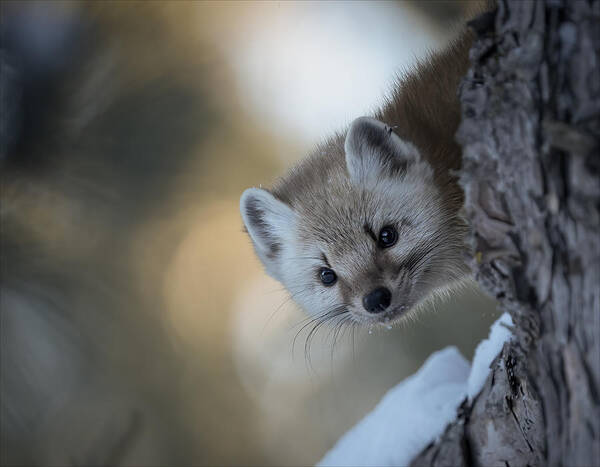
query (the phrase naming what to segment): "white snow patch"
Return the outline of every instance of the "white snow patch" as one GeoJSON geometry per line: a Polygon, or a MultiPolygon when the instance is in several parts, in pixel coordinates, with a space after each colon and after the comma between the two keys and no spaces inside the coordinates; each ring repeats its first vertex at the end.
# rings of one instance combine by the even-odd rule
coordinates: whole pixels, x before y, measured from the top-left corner
{"type": "Polygon", "coordinates": [[[500,352],[505,342],[509,340],[512,334],[508,327],[513,327],[512,319],[508,313],[504,313],[491,327],[488,338],[479,343],[475,351],[470,374],[467,383],[467,395],[471,401],[481,390],[490,372],[490,365],[495,358],[500,352]]]}
{"type": "Polygon", "coordinates": [[[374,410],[341,438],[335,446],[320,462],[320,466],[338,466],[405,465],[429,443],[442,433],[447,424],[455,418],[457,408],[466,395],[466,383],[469,373],[469,364],[455,347],[448,347],[431,355],[417,373],[405,379],[385,395],[374,410]]]}
{"type": "Polygon", "coordinates": [[[471,366],[455,347],[448,347],[431,355],[417,373],[405,379],[387,393],[371,413],[345,434],[317,465],[324,466],[378,466],[407,465],[428,444],[442,434],[447,425],[455,419],[457,408],[467,396],[471,399],[479,393],[490,371],[489,366],[512,334],[506,326],[512,326],[512,319],[505,312],[491,327],[489,337],[478,345],[471,366]]]}

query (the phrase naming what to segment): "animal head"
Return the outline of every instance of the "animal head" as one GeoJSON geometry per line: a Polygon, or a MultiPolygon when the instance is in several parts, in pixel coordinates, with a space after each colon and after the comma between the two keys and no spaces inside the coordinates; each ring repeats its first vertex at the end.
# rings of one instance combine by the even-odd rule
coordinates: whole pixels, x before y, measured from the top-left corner
{"type": "Polygon", "coordinates": [[[449,202],[435,179],[434,170],[413,144],[400,138],[386,125],[372,118],[362,117],[353,122],[345,136],[343,156],[337,164],[307,163],[294,170],[303,172],[301,184],[296,180],[291,189],[296,195],[283,197],[263,189],[251,188],[243,193],[240,202],[242,218],[259,257],[270,275],[284,284],[296,302],[310,313],[320,317],[348,314],[356,321],[366,323],[391,323],[397,321],[434,292],[441,290],[464,277],[467,271],[464,259],[466,226],[453,202],[449,202]]]}

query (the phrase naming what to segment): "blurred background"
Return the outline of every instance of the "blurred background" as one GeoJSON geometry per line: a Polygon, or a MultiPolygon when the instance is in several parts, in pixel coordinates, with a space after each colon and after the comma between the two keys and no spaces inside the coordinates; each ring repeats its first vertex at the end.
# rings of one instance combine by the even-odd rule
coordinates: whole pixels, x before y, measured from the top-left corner
{"type": "Polygon", "coordinates": [[[0,449],[2,465],[306,465],[316,463],[343,433],[370,411],[387,390],[417,369],[432,351],[454,343],[468,359],[496,316],[495,304],[478,291],[464,291],[402,328],[378,330],[357,329],[340,337],[323,327],[310,342],[307,317],[292,304],[282,287],[265,275],[242,228],[237,199],[245,187],[267,185],[306,154],[319,139],[380,105],[395,75],[452,38],[474,5],[468,2],[91,2],[4,2],[0,4],[1,25],[0,76],[1,270],[0,449]]]}

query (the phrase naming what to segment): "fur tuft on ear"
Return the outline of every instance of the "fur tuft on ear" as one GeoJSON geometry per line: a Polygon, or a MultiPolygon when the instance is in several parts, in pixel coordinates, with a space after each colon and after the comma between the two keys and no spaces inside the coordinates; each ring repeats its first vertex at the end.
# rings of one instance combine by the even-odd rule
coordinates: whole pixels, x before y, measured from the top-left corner
{"type": "Polygon", "coordinates": [[[277,199],[266,190],[257,188],[248,188],[242,195],[240,201],[240,210],[244,224],[253,242],[256,252],[266,268],[268,273],[275,277],[277,276],[280,257],[280,251],[285,242],[289,240],[295,218],[294,212],[288,205],[277,199]]]}
{"type": "Polygon", "coordinates": [[[353,121],[348,131],[345,141],[346,164],[351,179],[358,183],[371,183],[394,174],[406,171],[408,165],[420,161],[420,154],[416,147],[409,142],[403,140],[393,132],[392,128],[377,120],[369,117],[360,117],[353,121]]]}

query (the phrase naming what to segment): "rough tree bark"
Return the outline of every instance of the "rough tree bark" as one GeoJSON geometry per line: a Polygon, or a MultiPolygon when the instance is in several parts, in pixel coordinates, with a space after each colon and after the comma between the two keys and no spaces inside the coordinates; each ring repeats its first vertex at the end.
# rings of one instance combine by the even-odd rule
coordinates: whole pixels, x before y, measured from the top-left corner
{"type": "Polygon", "coordinates": [[[492,364],[492,372],[477,399],[463,402],[456,421],[448,426],[444,434],[414,459],[413,465],[546,465],[589,466],[600,465],[600,27],[600,0],[499,0],[497,11],[481,16],[471,23],[478,35],[471,52],[472,66],[460,89],[463,118],[457,137],[465,152],[461,180],[466,196],[465,209],[473,228],[472,239],[476,253],[473,264],[479,283],[499,300],[501,307],[512,315],[515,336],[492,364]]]}

